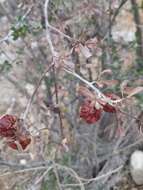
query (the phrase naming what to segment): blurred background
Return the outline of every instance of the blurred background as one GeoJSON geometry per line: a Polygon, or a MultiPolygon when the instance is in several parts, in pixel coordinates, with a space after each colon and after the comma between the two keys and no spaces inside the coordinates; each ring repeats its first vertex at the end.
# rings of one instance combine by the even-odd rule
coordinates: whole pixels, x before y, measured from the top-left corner
{"type": "Polygon", "coordinates": [[[143,0],[50,0],[47,9],[50,28],[51,39],[55,49],[62,58],[58,65],[47,72],[42,79],[39,86],[39,81],[45,71],[50,65],[52,60],[52,56],[46,36],[46,30],[44,8],[47,6],[45,0],[0,0],[0,115],[11,114],[21,118],[25,112],[28,102],[36,89],[29,111],[26,118],[26,125],[31,137],[32,141],[25,151],[20,152],[7,147],[3,137],[0,141],[0,190],[7,190],[111,190],[130,190],[143,189],[143,186],[136,186],[132,180],[129,173],[129,158],[134,149],[138,148],[142,150],[143,96],[142,92],[126,100],[120,105],[122,112],[111,113],[105,112],[102,115],[100,121],[94,124],[88,124],[79,117],[79,109],[84,99],[77,89],[81,86],[87,86],[74,76],[66,72],[62,68],[62,64],[66,63],[72,70],[85,79],[90,82],[95,82],[95,86],[99,88],[103,93],[110,92],[120,97],[126,97],[134,88],[143,86],[143,42],[143,0]],[[125,94],[121,91],[126,87],[125,94]],[[103,178],[97,178],[103,175],[103,178]]]}

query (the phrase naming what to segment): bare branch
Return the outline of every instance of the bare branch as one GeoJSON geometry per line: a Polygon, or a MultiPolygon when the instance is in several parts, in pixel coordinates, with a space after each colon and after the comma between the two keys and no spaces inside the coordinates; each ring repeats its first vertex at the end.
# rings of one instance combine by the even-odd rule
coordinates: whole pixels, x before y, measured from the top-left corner
{"type": "Polygon", "coordinates": [[[55,57],[57,56],[57,52],[55,50],[52,42],[50,33],[49,28],[48,12],[48,10],[49,0],[46,0],[45,3],[44,8],[45,22],[46,30],[46,34],[47,40],[49,44],[51,52],[54,58],[55,57]]]}
{"type": "Polygon", "coordinates": [[[40,85],[48,71],[51,69],[54,64],[55,63],[52,63],[45,72],[44,72],[39,80],[39,81],[30,99],[29,100],[25,110],[23,114],[22,119],[25,121],[28,114],[30,110],[30,108],[32,104],[34,98],[40,85]]]}
{"type": "Polygon", "coordinates": [[[90,82],[83,78],[79,75],[73,71],[70,70],[66,68],[64,68],[64,71],[74,76],[80,80],[84,83],[89,87],[94,90],[95,94],[96,94],[97,98],[101,99],[105,102],[109,103],[110,105],[117,104],[117,103],[122,101],[125,99],[113,100],[112,100],[104,95],[98,88],[94,86],[92,82],[90,82]]]}

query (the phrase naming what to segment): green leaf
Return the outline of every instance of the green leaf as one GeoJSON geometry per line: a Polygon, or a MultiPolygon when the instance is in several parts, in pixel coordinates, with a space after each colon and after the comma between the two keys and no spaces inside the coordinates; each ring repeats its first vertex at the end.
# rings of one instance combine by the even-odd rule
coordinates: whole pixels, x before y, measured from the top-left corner
{"type": "Polygon", "coordinates": [[[0,72],[4,72],[5,73],[10,71],[12,67],[13,66],[9,63],[10,62],[6,60],[1,64],[0,65],[0,72]]]}

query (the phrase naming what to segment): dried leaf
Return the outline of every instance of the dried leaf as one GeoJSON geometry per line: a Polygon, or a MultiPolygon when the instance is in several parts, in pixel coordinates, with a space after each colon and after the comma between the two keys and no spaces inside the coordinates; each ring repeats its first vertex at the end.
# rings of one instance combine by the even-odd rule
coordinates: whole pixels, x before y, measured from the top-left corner
{"type": "Polygon", "coordinates": [[[133,89],[132,89],[127,97],[128,98],[129,98],[143,91],[143,87],[139,86],[141,87],[137,87],[133,89]]]}
{"type": "Polygon", "coordinates": [[[112,75],[112,73],[113,73],[111,69],[106,69],[102,71],[100,75],[101,76],[104,74],[108,74],[112,75]]]}
{"type": "Polygon", "coordinates": [[[82,86],[79,86],[78,91],[79,94],[89,99],[94,100],[95,99],[95,95],[87,88],[82,86]]]}
{"type": "Polygon", "coordinates": [[[79,44],[80,50],[81,52],[85,57],[86,58],[88,59],[89,58],[93,55],[92,54],[87,46],[83,46],[82,44],[79,44]]]}
{"type": "Polygon", "coordinates": [[[98,85],[100,82],[100,85],[103,84],[101,85],[112,86],[116,85],[120,82],[117,80],[100,80],[102,81],[98,82],[98,85]]]}
{"type": "Polygon", "coordinates": [[[129,95],[134,89],[134,87],[125,87],[124,90],[124,94],[125,94],[129,95]]]}
{"type": "Polygon", "coordinates": [[[129,80],[125,80],[121,83],[120,88],[122,95],[123,97],[124,91],[124,90],[127,86],[129,82],[129,80]]]}

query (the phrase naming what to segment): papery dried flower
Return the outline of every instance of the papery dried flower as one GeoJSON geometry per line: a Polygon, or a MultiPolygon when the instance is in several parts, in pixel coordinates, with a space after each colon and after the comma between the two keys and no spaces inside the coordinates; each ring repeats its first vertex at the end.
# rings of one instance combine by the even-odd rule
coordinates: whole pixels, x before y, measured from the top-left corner
{"type": "Polygon", "coordinates": [[[96,122],[100,119],[102,110],[100,109],[96,109],[94,104],[89,100],[86,100],[80,107],[80,117],[84,119],[87,123],[91,124],[96,122]]]}
{"type": "Polygon", "coordinates": [[[13,138],[15,135],[17,129],[16,128],[16,124],[15,126],[17,118],[18,117],[11,115],[6,115],[1,118],[0,119],[0,136],[5,137],[9,137],[13,138]]]}
{"type": "Polygon", "coordinates": [[[0,119],[0,135],[1,137],[5,137],[7,141],[7,145],[12,148],[16,150],[18,150],[18,145],[16,144],[20,143],[19,144],[23,150],[31,143],[31,140],[30,135],[23,126],[22,124],[22,120],[15,116],[11,115],[6,115],[1,118],[0,119]]]}
{"type": "Polygon", "coordinates": [[[19,139],[19,141],[15,142],[16,141],[11,141],[7,143],[9,147],[11,147],[13,149],[18,150],[19,149],[18,146],[18,142],[19,144],[24,151],[31,142],[31,139],[28,137],[24,137],[26,138],[19,139]]]}

